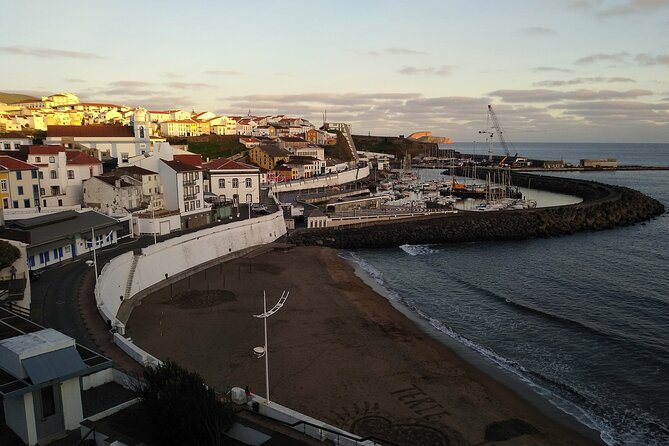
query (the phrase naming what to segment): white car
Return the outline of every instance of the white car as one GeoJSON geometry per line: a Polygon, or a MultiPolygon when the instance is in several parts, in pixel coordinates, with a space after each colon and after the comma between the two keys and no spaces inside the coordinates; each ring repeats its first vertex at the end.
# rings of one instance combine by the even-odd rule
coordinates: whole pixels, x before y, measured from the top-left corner
{"type": "Polygon", "coordinates": [[[268,213],[269,211],[266,205],[260,204],[253,204],[251,205],[251,209],[253,212],[260,213],[268,213]]]}

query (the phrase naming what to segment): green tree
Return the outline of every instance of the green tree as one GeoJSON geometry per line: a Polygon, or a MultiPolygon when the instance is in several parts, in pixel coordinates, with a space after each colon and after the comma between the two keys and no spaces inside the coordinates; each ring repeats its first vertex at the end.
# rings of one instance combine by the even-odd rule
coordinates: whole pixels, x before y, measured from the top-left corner
{"type": "Polygon", "coordinates": [[[16,260],[20,258],[21,254],[17,247],[4,240],[0,240],[0,269],[6,268],[12,265],[16,260]]]}
{"type": "Polygon", "coordinates": [[[157,368],[147,368],[144,372],[144,381],[137,390],[148,415],[152,430],[153,440],[158,444],[169,446],[196,445],[210,445],[214,446],[225,445],[227,438],[222,434],[231,426],[234,416],[230,403],[222,402],[212,389],[208,388],[201,377],[196,373],[189,371],[172,361],[169,360],[157,368]]]}

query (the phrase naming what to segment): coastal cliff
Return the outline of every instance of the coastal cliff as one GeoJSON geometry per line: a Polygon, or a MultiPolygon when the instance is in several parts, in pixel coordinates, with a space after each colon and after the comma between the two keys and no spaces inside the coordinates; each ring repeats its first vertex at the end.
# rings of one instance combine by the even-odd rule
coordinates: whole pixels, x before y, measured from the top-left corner
{"type": "Polygon", "coordinates": [[[488,212],[462,211],[455,215],[422,218],[406,221],[398,221],[344,229],[327,228],[296,231],[288,235],[288,242],[300,245],[320,245],[338,248],[370,248],[395,247],[404,244],[433,244],[462,242],[514,240],[565,235],[580,231],[601,230],[643,222],[664,213],[665,207],[656,200],[632,189],[579,180],[521,174],[513,176],[514,184],[523,186],[530,182],[533,188],[582,197],[584,201],[573,205],[522,210],[488,212]]]}

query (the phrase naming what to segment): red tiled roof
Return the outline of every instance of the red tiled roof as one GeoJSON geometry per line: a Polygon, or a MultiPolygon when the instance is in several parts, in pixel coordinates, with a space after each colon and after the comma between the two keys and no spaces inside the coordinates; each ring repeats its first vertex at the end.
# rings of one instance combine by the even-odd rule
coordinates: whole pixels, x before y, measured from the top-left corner
{"type": "Polygon", "coordinates": [[[187,119],[185,120],[174,120],[164,121],[161,123],[182,123],[193,124],[197,124],[197,122],[191,119],[187,119]]]}
{"type": "Polygon", "coordinates": [[[85,153],[75,150],[66,150],[67,162],[68,165],[93,165],[102,164],[101,161],[94,157],[85,153]]]}
{"type": "Polygon", "coordinates": [[[25,135],[21,133],[15,132],[11,132],[7,133],[0,133],[0,139],[31,139],[32,141],[33,137],[31,136],[25,135]]]}
{"type": "Polygon", "coordinates": [[[38,167],[21,161],[9,156],[0,155],[0,166],[7,170],[31,170],[38,169],[38,167]]]}
{"type": "Polygon", "coordinates": [[[172,157],[176,160],[196,167],[202,167],[203,163],[201,154],[176,154],[172,157]]]}
{"type": "Polygon", "coordinates": [[[228,158],[219,158],[206,163],[202,166],[204,170],[229,170],[252,169],[258,169],[254,166],[253,166],[235,161],[228,158]]]}
{"type": "Polygon", "coordinates": [[[198,171],[202,169],[185,163],[177,160],[167,161],[169,160],[160,160],[177,172],[181,172],[198,171]]]}
{"type": "Polygon", "coordinates": [[[32,145],[28,147],[28,153],[31,155],[57,155],[59,152],[66,151],[66,147],[59,145],[32,145]]]}
{"type": "Polygon", "coordinates": [[[104,125],[84,125],[82,126],[63,125],[59,126],[47,126],[47,137],[125,137],[134,138],[134,132],[132,126],[104,125]]]}
{"type": "Polygon", "coordinates": [[[297,142],[306,143],[307,141],[302,138],[296,137],[280,137],[279,140],[285,142],[297,142]]]}

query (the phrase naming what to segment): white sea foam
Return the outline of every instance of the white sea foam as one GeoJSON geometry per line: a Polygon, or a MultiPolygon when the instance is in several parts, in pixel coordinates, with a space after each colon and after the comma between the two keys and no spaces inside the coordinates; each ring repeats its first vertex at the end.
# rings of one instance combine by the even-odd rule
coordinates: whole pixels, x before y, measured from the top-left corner
{"type": "MultiPolygon", "coordinates": [[[[396,292],[390,289],[381,271],[355,253],[350,251],[339,252],[343,258],[355,264],[367,274],[382,290],[382,294],[390,300],[400,304],[411,312],[425,320],[436,330],[448,336],[460,344],[476,352],[494,364],[513,375],[522,382],[529,386],[556,408],[570,415],[589,428],[599,432],[601,440],[607,445],[616,446],[627,444],[646,444],[652,446],[659,446],[663,444],[662,440],[655,441],[647,436],[645,431],[637,431],[631,426],[626,426],[622,429],[616,427],[606,420],[586,409],[570,401],[551,390],[543,386],[531,377],[525,367],[500,355],[494,351],[467,338],[440,321],[434,318],[407,302],[396,292]]],[[[426,245],[404,245],[400,246],[404,251],[413,256],[437,252],[426,245]]],[[[658,420],[648,421],[658,424],[658,420]]]]}
{"type": "Polygon", "coordinates": [[[399,246],[403,251],[412,256],[424,255],[431,254],[438,252],[438,251],[432,248],[431,245],[414,245],[407,244],[399,246]]]}

